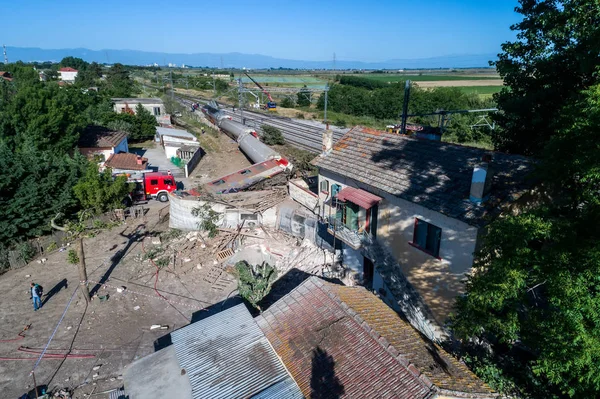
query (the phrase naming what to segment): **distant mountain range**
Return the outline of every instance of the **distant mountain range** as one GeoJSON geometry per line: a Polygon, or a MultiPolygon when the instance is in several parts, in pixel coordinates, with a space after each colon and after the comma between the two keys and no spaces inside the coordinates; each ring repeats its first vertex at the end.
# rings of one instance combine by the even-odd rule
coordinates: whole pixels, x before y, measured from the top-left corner
{"type": "MultiPolygon", "coordinates": [[[[15,47],[7,47],[9,61],[15,61],[20,60],[24,62],[41,61],[58,61],[67,56],[79,57],[86,61],[111,64],[117,62],[129,65],[147,65],[152,64],[165,65],[172,64],[201,67],[250,68],[254,69],[269,68],[322,69],[333,69],[333,61],[310,61],[283,59],[257,54],[229,53],[220,54],[210,53],[179,54],[173,53],[151,52],[132,50],[92,50],[83,48],[67,49],[50,49],[15,47]]],[[[473,55],[455,55],[416,59],[394,59],[378,62],[344,61],[338,60],[335,65],[335,69],[420,69],[488,67],[488,61],[498,58],[495,54],[477,54],[473,55]]]]}

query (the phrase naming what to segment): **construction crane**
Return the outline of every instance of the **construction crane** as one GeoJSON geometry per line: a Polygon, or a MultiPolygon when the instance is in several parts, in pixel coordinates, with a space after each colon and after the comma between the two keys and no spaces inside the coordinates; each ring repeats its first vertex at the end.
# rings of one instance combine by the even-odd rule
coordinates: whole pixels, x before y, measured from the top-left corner
{"type": "Polygon", "coordinates": [[[266,109],[270,111],[275,111],[276,109],[276,104],[273,99],[269,92],[268,92],[256,81],[249,75],[247,71],[244,71],[245,75],[260,89],[261,89],[263,93],[267,96],[269,100],[266,105],[266,109]]]}

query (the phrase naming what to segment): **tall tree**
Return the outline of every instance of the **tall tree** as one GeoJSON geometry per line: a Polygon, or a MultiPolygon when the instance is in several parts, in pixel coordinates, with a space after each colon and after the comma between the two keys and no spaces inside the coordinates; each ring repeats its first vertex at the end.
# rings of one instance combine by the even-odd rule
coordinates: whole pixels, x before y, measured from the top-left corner
{"type": "Polygon", "coordinates": [[[84,71],[82,70],[88,69],[87,68],[89,64],[87,62],[80,58],[69,56],[64,58],[63,58],[60,63],[60,67],[68,67],[73,68],[79,71],[84,71]]]}
{"type": "Polygon", "coordinates": [[[311,94],[306,85],[304,85],[304,86],[297,94],[297,99],[296,104],[301,107],[306,106],[310,106],[311,102],[311,94]]]}
{"type": "Polygon", "coordinates": [[[108,71],[107,76],[107,89],[110,95],[114,97],[130,97],[133,92],[133,81],[129,78],[129,73],[123,65],[119,63],[114,63],[108,71]]]}
{"type": "Polygon", "coordinates": [[[582,0],[520,0],[520,6],[515,10],[523,15],[523,20],[510,28],[518,34],[515,41],[504,43],[498,60],[493,63],[504,80],[506,86],[495,97],[502,112],[497,114],[497,120],[501,128],[494,137],[495,146],[500,150],[531,155],[540,153],[548,141],[559,130],[558,119],[559,112],[565,104],[571,104],[579,100],[581,91],[598,82],[597,68],[600,64],[600,3],[596,1],[582,0]]]}
{"type": "Polygon", "coordinates": [[[525,392],[534,397],[555,398],[596,398],[600,389],[600,159],[600,85],[581,93],[582,100],[561,111],[560,127],[545,147],[538,175],[551,201],[515,216],[504,217],[492,225],[475,262],[476,272],[467,283],[467,295],[459,299],[453,327],[458,336],[467,341],[488,341],[491,345],[494,363],[525,392]]]}

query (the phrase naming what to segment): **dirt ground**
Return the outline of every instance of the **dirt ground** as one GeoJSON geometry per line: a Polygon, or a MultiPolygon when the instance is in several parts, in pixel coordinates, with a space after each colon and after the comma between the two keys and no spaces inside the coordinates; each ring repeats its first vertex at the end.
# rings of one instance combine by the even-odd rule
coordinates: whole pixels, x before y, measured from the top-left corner
{"type": "Polygon", "coordinates": [[[35,371],[38,386],[75,389],[73,398],[86,398],[93,392],[96,398],[108,398],[108,394],[95,395],[122,386],[122,369],[131,362],[155,351],[154,341],[189,323],[193,314],[210,305],[224,300],[237,287],[233,278],[221,278],[220,288],[204,280],[215,261],[209,247],[202,250],[200,241],[185,236],[174,239],[174,256],[181,255],[174,264],[161,268],[156,284],[158,292],[154,288],[156,267],[148,260],[143,260],[143,254],[157,246],[157,239],[149,237],[167,229],[168,222],[158,223],[159,209],[165,206],[161,203],[150,201],[145,219],[130,219],[124,224],[85,240],[85,256],[91,291],[95,291],[95,282],[102,282],[97,294],[101,296],[109,295],[107,302],[94,298],[88,306],[79,291],[74,294],[71,305],[66,307],[78,285],[77,267],[66,262],[67,251],[48,254],[43,264],[33,263],[0,276],[0,313],[2,321],[0,328],[0,357],[25,360],[0,360],[0,390],[2,398],[16,398],[34,388],[30,372],[39,354],[22,352],[23,347],[39,351],[45,346],[66,308],[66,312],[48,349],[49,353],[80,355],[94,355],[88,358],[43,359],[35,371]],[[41,284],[45,290],[42,309],[34,313],[28,290],[31,280],[41,284]],[[150,329],[155,324],[168,325],[168,329],[150,329]],[[18,334],[26,325],[31,325],[20,340],[18,334]],[[121,294],[116,289],[122,286],[127,287],[121,294]]]}
{"type": "Polygon", "coordinates": [[[413,82],[417,85],[422,88],[443,87],[462,87],[485,86],[503,86],[503,80],[499,79],[498,80],[492,79],[485,79],[483,80],[460,80],[438,81],[425,81],[413,82]]]}

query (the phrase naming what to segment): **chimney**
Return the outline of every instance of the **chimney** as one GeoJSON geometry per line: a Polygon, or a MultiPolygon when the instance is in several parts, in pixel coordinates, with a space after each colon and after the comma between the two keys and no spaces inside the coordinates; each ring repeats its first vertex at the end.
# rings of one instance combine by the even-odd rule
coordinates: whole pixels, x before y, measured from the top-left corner
{"type": "Polygon", "coordinates": [[[333,134],[332,130],[329,129],[329,125],[327,125],[327,127],[323,134],[322,152],[325,154],[329,153],[332,149],[333,145],[333,134]]]}
{"type": "Polygon", "coordinates": [[[493,175],[491,165],[492,158],[490,154],[485,154],[482,158],[481,163],[473,168],[472,179],[470,193],[470,200],[476,204],[480,204],[484,202],[488,199],[491,189],[491,184],[493,175]]]}
{"type": "Polygon", "coordinates": [[[142,159],[142,157],[138,155],[137,158],[137,163],[138,165],[142,165],[143,164],[142,159]]]}

